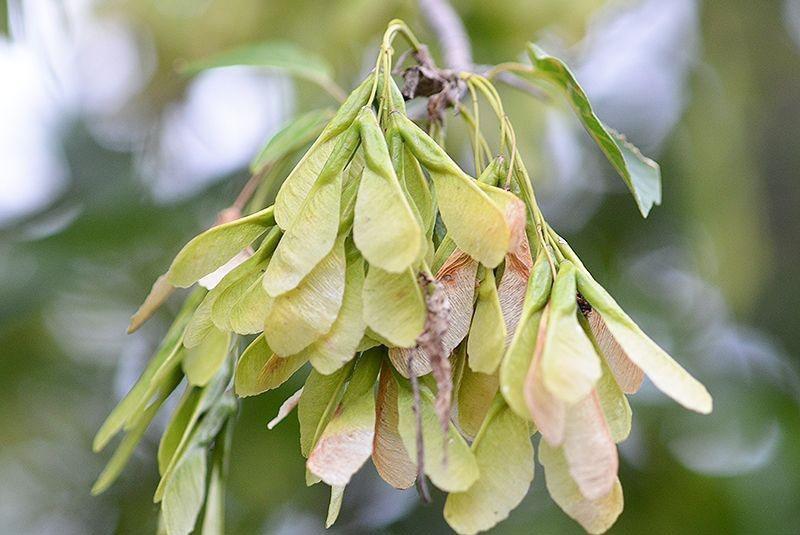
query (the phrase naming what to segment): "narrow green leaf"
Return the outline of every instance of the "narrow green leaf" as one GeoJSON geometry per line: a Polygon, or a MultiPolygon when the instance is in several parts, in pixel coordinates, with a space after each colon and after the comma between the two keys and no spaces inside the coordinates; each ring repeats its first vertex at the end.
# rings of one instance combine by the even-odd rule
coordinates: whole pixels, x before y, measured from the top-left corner
{"type": "Polygon", "coordinates": [[[542,378],[545,386],[551,394],[570,404],[577,402],[588,395],[601,375],[601,370],[598,356],[579,324],[577,319],[576,282],[576,270],[572,263],[565,259],[560,265],[552,292],[550,313],[545,336],[541,362],[542,378]]]}
{"type": "Polygon", "coordinates": [[[533,44],[528,44],[528,52],[534,67],[533,75],[552,83],[564,92],[583,125],[616,170],[621,176],[632,193],[642,215],[646,217],[654,204],[659,205],[661,201],[661,183],[659,164],[642,155],[640,151],[618,133],[606,127],[595,114],[585,93],[567,66],[560,60],[548,54],[533,44]]]}
{"type": "Polygon", "coordinates": [[[203,448],[195,447],[186,454],[176,469],[173,477],[166,486],[162,507],[166,530],[169,535],[186,535],[194,530],[197,518],[205,499],[205,485],[207,466],[207,453],[203,448]]]}
{"type": "Polygon", "coordinates": [[[361,108],[367,103],[373,84],[373,75],[370,75],[351,93],[317,139],[312,146],[285,179],[276,197],[275,204],[275,218],[277,223],[282,229],[286,230],[290,227],[333,150],[337,142],[337,137],[350,127],[361,108]]]}
{"type": "Polygon", "coordinates": [[[480,478],[465,492],[451,493],[447,498],[444,508],[444,518],[458,534],[470,535],[487,530],[506,518],[512,510],[518,506],[527,493],[534,476],[534,453],[527,421],[517,417],[498,395],[471,448],[480,470],[480,478]]]}
{"type": "Polygon", "coordinates": [[[187,349],[181,364],[189,383],[196,386],[205,386],[216,374],[222,366],[229,352],[231,341],[231,333],[215,330],[205,337],[201,343],[193,348],[187,349]]]}
{"type": "Polygon", "coordinates": [[[418,256],[422,245],[422,230],[404,194],[392,164],[384,135],[371,108],[363,108],[357,119],[366,160],[366,164],[359,188],[355,209],[353,236],[356,245],[370,264],[393,273],[398,273],[407,269],[418,256]]]}
{"type": "Polygon", "coordinates": [[[286,72],[294,76],[312,81],[316,83],[326,83],[332,78],[333,70],[330,64],[322,58],[289,42],[272,41],[245,45],[228,50],[206,58],[191,62],[182,68],[183,73],[194,74],[208,69],[232,66],[251,66],[286,72]]]}
{"type": "Polygon", "coordinates": [[[273,207],[269,207],[253,214],[212,228],[197,236],[187,243],[174,259],[166,275],[170,284],[179,287],[188,287],[204,276],[214,271],[223,265],[260,236],[265,233],[268,228],[274,225],[273,207]]]}
{"type": "Polygon", "coordinates": [[[329,109],[317,109],[305,113],[294,118],[284,127],[274,135],[270,139],[250,164],[250,173],[257,174],[291,154],[299,150],[316,139],[333,116],[333,112],[329,109]]]}
{"type": "Polygon", "coordinates": [[[366,326],[363,313],[362,296],[365,276],[363,260],[353,246],[347,255],[347,266],[344,295],[341,308],[337,318],[329,332],[321,337],[299,353],[297,357],[308,359],[316,370],[324,374],[331,374],[352,359],[363,337],[366,326]]]}
{"type": "Polygon", "coordinates": [[[346,270],[346,261],[344,249],[344,236],[340,236],[328,254],[303,280],[296,288],[275,298],[269,308],[265,322],[264,333],[268,343],[275,353],[282,356],[294,355],[307,347],[330,330],[338,315],[343,300],[346,270]]]}
{"type": "Polygon", "coordinates": [[[475,311],[470,328],[467,349],[470,367],[473,371],[488,374],[494,373],[501,361],[505,350],[506,328],[495,281],[494,272],[490,269],[485,269],[483,279],[480,283],[475,311]]]}
{"type": "Polygon", "coordinates": [[[412,347],[416,345],[416,338],[422,333],[427,312],[424,298],[413,270],[409,268],[398,274],[390,273],[375,266],[370,266],[365,281],[363,295],[364,318],[368,326],[394,346],[405,347],[412,347]]]}
{"type": "Polygon", "coordinates": [[[377,349],[363,354],[358,360],[351,379],[338,407],[316,443],[307,461],[307,469],[326,483],[333,486],[343,486],[349,483],[352,476],[369,458],[372,452],[375,422],[375,400],[373,388],[381,366],[382,352],[377,349]]]}
{"type": "Polygon", "coordinates": [[[621,486],[617,479],[610,493],[596,500],[589,500],[582,495],[577,485],[570,475],[565,457],[562,448],[555,448],[542,441],[539,446],[539,461],[544,466],[547,489],[552,498],[565,513],[575,520],[590,534],[600,534],[606,532],[614,523],[623,509],[623,495],[621,486]]]}
{"type": "MultiPolygon", "coordinates": [[[[424,469],[426,474],[437,487],[448,492],[467,491],[479,477],[478,463],[462,437],[451,423],[447,434],[443,432],[433,404],[433,396],[427,388],[421,387],[422,430],[424,445],[424,469]],[[446,458],[445,457],[445,440],[447,441],[446,458]]],[[[407,380],[396,377],[398,385],[398,400],[399,420],[398,429],[409,458],[416,464],[417,460],[416,439],[417,435],[416,420],[413,411],[413,398],[411,388],[407,380]]]]}
{"type": "Polygon", "coordinates": [[[237,364],[234,382],[235,393],[240,397],[254,396],[278,387],[284,383],[307,362],[305,356],[299,355],[283,358],[274,354],[268,345],[263,334],[255,338],[242,354],[237,364]]]}
{"type": "Polygon", "coordinates": [[[307,458],[317,440],[333,414],[334,409],[338,404],[340,396],[354,364],[350,362],[331,375],[323,375],[313,369],[306,380],[298,406],[298,417],[300,425],[300,435],[301,453],[307,458]]]}

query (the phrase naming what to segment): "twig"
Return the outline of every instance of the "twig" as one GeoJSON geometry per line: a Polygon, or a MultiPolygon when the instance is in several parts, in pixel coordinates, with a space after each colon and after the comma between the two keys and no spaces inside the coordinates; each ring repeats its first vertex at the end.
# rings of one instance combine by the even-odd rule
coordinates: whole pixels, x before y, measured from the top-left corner
{"type": "Polygon", "coordinates": [[[414,367],[414,351],[409,351],[408,362],[409,377],[412,388],[413,401],[412,408],[415,418],[415,423],[417,435],[416,440],[417,474],[417,487],[421,500],[425,503],[431,503],[431,498],[425,477],[424,462],[424,447],[423,428],[419,382],[414,367]]]}
{"type": "Polygon", "coordinates": [[[419,7],[427,22],[436,35],[441,46],[444,57],[445,66],[456,71],[471,71],[473,67],[472,53],[470,41],[462,21],[457,13],[447,0],[418,0],[419,7]]]}

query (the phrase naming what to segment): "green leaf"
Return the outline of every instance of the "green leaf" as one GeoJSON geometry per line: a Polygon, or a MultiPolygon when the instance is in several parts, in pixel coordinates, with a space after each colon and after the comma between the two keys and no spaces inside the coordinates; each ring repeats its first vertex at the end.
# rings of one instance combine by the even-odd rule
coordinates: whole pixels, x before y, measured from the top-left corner
{"type": "Polygon", "coordinates": [[[527,421],[517,417],[498,395],[471,448],[480,470],[480,478],[465,492],[451,493],[447,498],[444,508],[444,519],[459,534],[470,535],[487,530],[506,518],[512,510],[518,506],[527,493],[534,476],[534,453],[527,421]]]}
{"type": "Polygon", "coordinates": [[[231,341],[231,333],[215,330],[205,337],[203,341],[195,347],[187,350],[182,360],[182,366],[189,383],[196,386],[205,386],[216,374],[222,366],[229,352],[231,341]]]}
{"type": "Polygon", "coordinates": [[[495,281],[494,272],[490,269],[485,269],[483,279],[480,283],[475,311],[470,328],[467,346],[467,353],[469,357],[469,366],[473,371],[488,374],[494,373],[501,361],[505,350],[506,328],[495,281]]]}
{"type": "Polygon", "coordinates": [[[390,367],[384,362],[380,372],[378,392],[377,391],[375,434],[372,455],[373,463],[380,476],[390,485],[399,489],[405,489],[411,487],[417,477],[415,463],[409,458],[398,430],[399,419],[398,410],[398,388],[390,367]]]}
{"type": "Polygon", "coordinates": [[[552,83],[564,92],[583,125],[615,169],[621,176],[632,193],[642,215],[646,217],[654,204],[658,205],[661,201],[661,186],[660,169],[657,163],[642,155],[640,151],[621,135],[603,124],[596,115],[593,110],[587,96],[567,66],[561,60],[549,55],[538,47],[529,43],[528,52],[534,67],[533,75],[552,83]]]}
{"type": "Polygon", "coordinates": [[[366,160],[366,164],[360,184],[355,209],[353,236],[356,245],[370,264],[393,273],[399,273],[410,267],[419,254],[422,244],[422,231],[403,191],[392,164],[384,136],[373,111],[369,108],[363,108],[357,119],[366,160]]]}
{"type": "Polygon", "coordinates": [[[344,248],[344,236],[340,236],[328,254],[303,280],[296,288],[277,297],[273,300],[265,320],[264,333],[268,343],[275,353],[282,356],[294,355],[307,347],[330,330],[338,315],[343,300],[346,270],[346,262],[344,248]]]}
{"type": "MultiPolygon", "coordinates": [[[[478,463],[462,437],[451,422],[448,432],[444,434],[433,404],[433,396],[427,388],[421,386],[420,391],[422,419],[422,430],[424,446],[424,472],[438,488],[448,492],[467,491],[478,478],[479,474],[478,463]],[[446,458],[445,457],[445,440],[447,441],[446,458]]],[[[416,420],[412,407],[414,402],[411,388],[407,381],[396,377],[398,385],[398,400],[399,420],[398,429],[410,459],[416,464],[417,460],[417,435],[416,420]]]]}
{"type": "Polygon", "coordinates": [[[435,189],[440,213],[449,234],[459,248],[488,267],[496,267],[503,259],[510,246],[510,231],[503,213],[477,185],[475,181],[460,169],[440,146],[408,118],[396,113],[390,116],[414,156],[429,170],[435,189]]]}
{"type": "Polygon", "coordinates": [[[278,387],[284,383],[308,361],[301,355],[292,356],[284,358],[275,355],[269,347],[263,334],[255,338],[242,354],[237,364],[234,382],[235,393],[240,397],[254,396],[278,387]]]}
{"type": "Polygon", "coordinates": [[[282,238],[264,274],[264,287],[270,296],[277,297],[295,288],[331,250],[339,232],[343,177],[347,165],[358,146],[358,130],[352,126],[339,140],[295,218],[282,238]]]}
{"type": "Polygon", "coordinates": [[[712,409],[712,399],[705,387],[685,370],[643,332],[604,289],[587,273],[582,270],[578,274],[578,289],[606,323],[608,329],[629,359],[645,373],[660,390],[688,409],[704,414],[710,413],[712,409]]]}
{"type": "Polygon", "coordinates": [[[208,69],[232,66],[251,66],[280,71],[323,85],[328,84],[332,78],[333,70],[330,64],[322,58],[299,47],[293,43],[273,41],[245,45],[219,53],[210,57],[191,62],[182,68],[183,73],[194,74],[208,69]]]}
{"type": "Polygon", "coordinates": [[[260,236],[265,233],[268,228],[274,225],[273,207],[269,207],[253,214],[212,228],[197,236],[187,243],[174,259],[166,275],[170,284],[179,287],[188,287],[204,276],[214,271],[223,265],[260,236]]]}
{"type": "Polygon", "coordinates": [[[93,451],[100,451],[140,410],[148,402],[162,383],[154,380],[156,373],[163,365],[166,360],[180,347],[183,333],[192,314],[206,294],[205,289],[197,289],[191,293],[184,303],[156,353],[150,361],[133,387],[118,405],[114,408],[98,431],[93,442],[93,451]]]}
{"type": "Polygon", "coordinates": [[[417,282],[414,271],[410,268],[401,273],[390,273],[375,266],[370,266],[365,281],[363,295],[364,318],[368,326],[394,346],[405,347],[412,347],[416,345],[416,338],[422,333],[427,311],[422,291],[417,282]]]}
{"type": "Polygon", "coordinates": [[[316,139],[333,116],[333,112],[328,108],[309,111],[293,119],[270,139],[250,164],[250,173],[257,174],[291,154],[299,150],[316,139]]]}
{"type": "Polygon", "coordinates": [[[285,179],[275,199],[275,218],[277,223],[282,229],[286,230],[290,227],[337,143],[337,137],[351,126],[361,108],[366,105],[373,85],[373,75],[369,75],[348,97],[311,147],[285,179]]]}
{"type": "Polygon", "coordinates": [[[300,427],[300,442],[302,455],[307,457],[314,447],[319,437],[333,414],[334,409],[338,404],[340,396],[352,369],[353,361],[330,375],[323,375],[313,369],[306,380],[298,406],[298,416],[300,427]]]}
{"type": "Polygon", "coordinates": [[[611,491],[607,495],[595,500],[586,499],[581,493],[577,485],[570,475],[563,449],[550,446],[545,441],[541,441],[539,447],[539,460],[544,468],[547,489],[552,498],[564,512],[579,523],[589,534],[600,534],[606,532],[614,523],[623,509],[623,497],[621,485],[616,481],[611,491]]]}
{"type": "Polygon", "coordinates": [[[461,378],[457,394],[458,418],[459,427],[469,437],[476,436],[498,390],[499,384],[498,377],[494,374],[475,372],[465,365],[461,378]]]}
{"type": "Polygon", "coordinates": [[[195,447],[185,455],[175,471],[174,475],[165,488],[163,503],[162,507],[166,530],[169,535],[185,535],[193,531],[199,513],[203,505],[205,497],[205,485],[207,466],[207,453],[203,448],[195,447]]]}
{"type": "Polygon", "coordinates": [[[307,467],[309,471],[331,486],[343,486],[349,483],[352,476],[369,458],[372,452],[375,422],[375,401],[373,388],[381,366],[382,354],[381,350],[373,350],[362,355],[357,361],[354,372],[340,403],[334,414],[317,441],[307,461],[307,467]]]}
{"type": "Polygon", "coordinates": [[[546,329],[541,361],[542,378],[545,386],[550,393],[569,404],[575,403],[586,397],[591,391],[602,373],[597,353],[580,326],[577,319],[576,282],[576,269],[570,261],[566,260],[561,263],[552,291],[550,313],[546,329]]]}
{"type": "Polygon", "coordinates": [[[308,359],[316,370],[324,374],[331,374],[352,359],[363,337],[366,326],[363,315],[362,295],[365,277],[363,260],[353,247],[347,254],[347,266],[344,295],[341,308],[337,318],[329,332],[324,335],[298,354],[297,357],[308,359]]]}

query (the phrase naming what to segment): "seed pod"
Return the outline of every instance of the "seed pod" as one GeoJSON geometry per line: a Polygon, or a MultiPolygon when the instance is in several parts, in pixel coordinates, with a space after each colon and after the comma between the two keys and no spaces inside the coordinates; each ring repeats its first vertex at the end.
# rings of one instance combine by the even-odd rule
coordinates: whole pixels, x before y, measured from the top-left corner
{"type": "Polygon", "coordinates": [[[504,354],[506,335],[506,328],[494,276],[494,272],[490,269],[485,269],[483,279],[480,283],[475,311],[470,328],[467,349],[470,368],[476,372],[491,374],[495,372],[504,354]]]}
{"type": "MultiPolygon", "coordinates": [[[[422,432],[424,443],[424,463],[425,473],[438,488],[450,492],[456,492],[468,490],[478,478],[479,472],[476,460],[463,438],[451,423],[447,433],[443,434],[433,404],[433,396],[427,388],[421,387],[422,432]],[[447,455],[445,459],[445,443],[447,443],[447,455]]],[[[410,386],[406,380],[396,376],[398,387],[399,432],[411,460],[416,464],[417,454],[416,446],[417,438],[417,429],[412,408],[413,398],[410,386]]]]}
{"type": "Polygon", "coordinates": [[[168,281],[173,285],[179,287],[186,287],[190,286],[203,276],[209,274],[224,264],[262,235],[275,223],[272,206],[261,211],[234,221],[213,227],[192,239],[175,257],[166,275],[168,281]]]}
{"type": "Polygon", "coordinates": [[[472,534],[489,529],[506,518],[513,509],[517,507],[527,493],[534,476],[534,453],[527,422],[517,416],[503,402],[499,395],[494,401],[471,447],[480,471],[480,478],[466,491],[448,495],[444,508],[444,516],[449,525],[459,534],[472,534]]]}
{"type": "Polygon", "coordinates": [[[236,368],[234,387],[236,395],[240,397],[254,396],[279,387],[284,383],[307,362],[307,358],[302,354],[288,357],[278,357],[268,345],[262,333],[252,341],[239,358],[236,368]]]}
{"type": "Polygon", "coordinates": [[[565,456],[562,448],[555,448],[542,441],[539,447],[539,461],[544,467],[547,490],[553,499],[565,513],[578,522],[589,534],[600,534],[608,530],[614,523],[623,509],[623,497],[621,485],[618,480],[614,483],[611,492],[601,498],[592,500],[583,496],[578,486],[572,478],[569,472],[565,456]]]}
{"type": "Polygon", "coordinates": [[[355,209],[353,236],[356,245],[370,264],[392,273],[398,273],[408,268],[419,255],[422,244],[422,231],[401,187],[391,161],[384,137],[373,111],[368,108],[363,108],[357,119],[365,155],[366,164],[359,188],[355,209]]]}
{"type": "Polygon", "coordinates": [[[284,356],[294,355],[305,348],[330,330],[339,313],[344,293],[346,266],[344,247],[344,238],[340,237],[329,254],[314,268],[298,287],[272,300],[265,320],[264,333],[269,346],[279,355],[284,356]]]}
{"type": "Polygon", "coordinates": [[[359,358],[346,390],[331,420],[325,427],[307,461],[307,469],[328,484],[334,486],[343,486],[349,483],[351,477],[371,455],[375,421],[375,401],[373,390],[380,368],[382,356],[378,349],[365,353],[359,358]]]}
{"type": "Polygon", "coordinates": [[[381,477],[390,485],[399,489],[405,489],[412,486],[416,478],[415,463],[409,458],[398,430],[398,388],[389,365],[384,363],[381,369],[380,374],[376,406],[376,418],[372,457],[376,469],[381,477]]]}
{"type": "Polygon", "coordinates": [[[349,242],[346,246],[347,254],[347,266],[344,295],[342,305],[336,320],[328,333],[317,340],[297,355],[309,360],[314,368],[321,373],[326,374],[333,373],[354,357],[357,348],[364,335],[366,325],[364,320],[362,296],[365,276],[363,260],[353,245],[349,242]]]}
{"type": "Polygon", "coordinates": [[[371,74],[351,93],[314,143],[284,181],[275,199],[275,221],[284,230],[288,229],[299,212],[311,189],[322,169],[328,160],[337,142],[337,137],[350,127],[362,107],[367,104],[374,80],[371,74]]]}
{"type": "Polygon", "coordinates": [[[519,323],[500,368],[500,377],[501,391],[507,403],[518,416],[530,420],[531,414],[524,396],[524,385],[537,342],[537,334],[541,317],[541,311],[549,297],[552,284],[552,273],[543,248],[537,256],[532,275],[529,280],[527,294],[519,323]]]}
{"type": "Polygon", "coordinates": [[[344,172],[359,144],[358,128],[353,126],[342,134],[329,158],[300,208],[297,215],[283,236],[264,274],[264,288],[271,297],[277,297],[295,288],[331,250],[339,232],[343,178],[344,172]]]}
{"type": "Polygon", "coordinates": [[[364,317],[367,325],[390,344],[399,347],[413,347],[424,327],[426,310],[424,298],[413,271],[409,268],[404,272],[396,274],[387,272],[375,266],[371,266],[368,270],[363,291],[364,317]]]}
{"type": "Polygon", "coordinates": [[[414,155],[430,172],[435,187],[440,213],[449,233],[458,247],[468,254],[488,267],[495,267],[501,262],[510,245],[510,230],[501,211],[477,185],[474,181],[459,168],[439,145],[409,119],[398,113],[392,113],[391,119],[414,155]]]}
{"type": "Polygon", "coordinates": [[[542,378],[548,391],[569,404],[575,403],[588,395],[601,375],[599,357],[578,323],[577,314],[575,268],[568,260],[560,264],[558,274],[554,283],[550,303],[550,314],[544,333],[546,337],[542,349],[541,364],[542,378]]]}

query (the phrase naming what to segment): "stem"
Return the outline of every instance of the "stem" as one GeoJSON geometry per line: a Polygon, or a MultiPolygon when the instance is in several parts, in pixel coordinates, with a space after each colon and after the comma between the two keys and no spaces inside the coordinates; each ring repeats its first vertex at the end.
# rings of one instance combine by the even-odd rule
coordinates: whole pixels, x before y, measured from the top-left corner
{"type": "Polygon", "coordinates": [[[420,9],[428,24],[436,35],[443,51],[445,66],[458,71],[468,71],[473,69],[472,51],[469,39],[463,23],[455,10],[447,0],[418,0],[420,9]]]}

